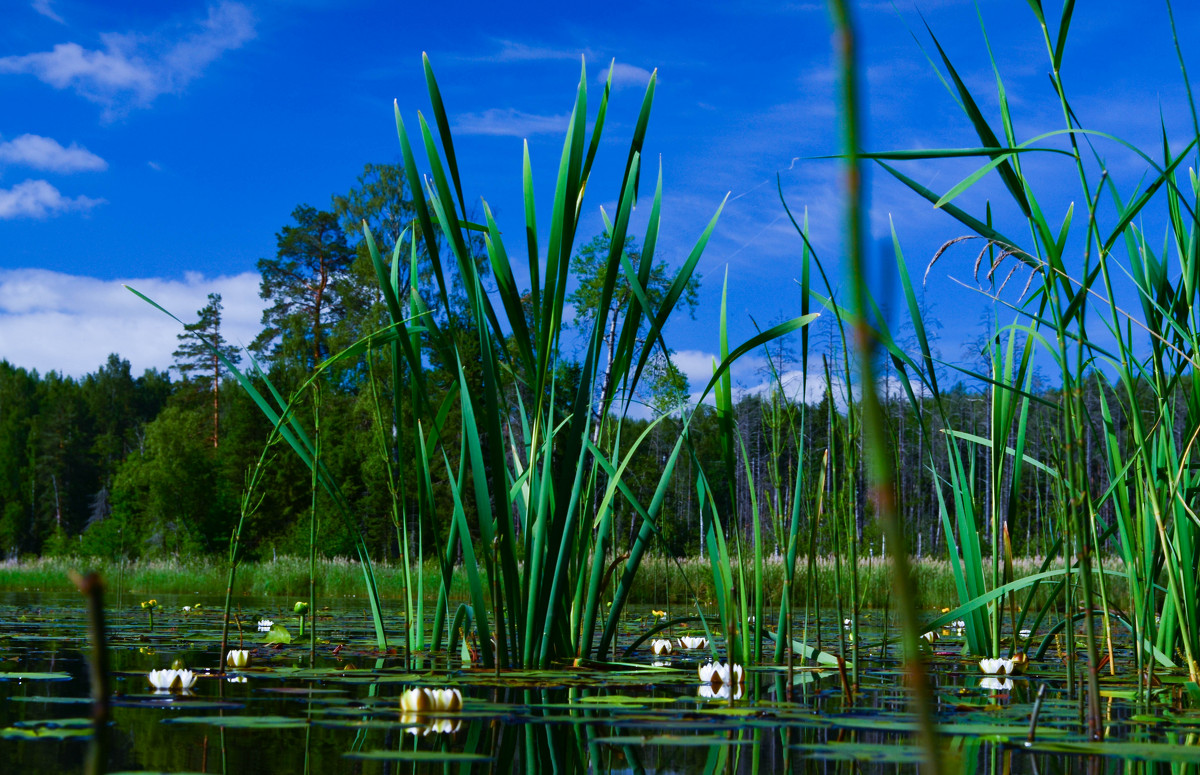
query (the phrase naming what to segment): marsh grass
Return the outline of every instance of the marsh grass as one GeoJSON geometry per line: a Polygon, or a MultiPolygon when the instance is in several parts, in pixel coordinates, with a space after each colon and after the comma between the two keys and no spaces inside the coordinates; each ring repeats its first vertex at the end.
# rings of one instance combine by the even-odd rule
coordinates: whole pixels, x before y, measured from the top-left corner
{"type": "MultiPolygon", "coordinates": [[[[186,560],[144,560],[126,564],[121,573],[123,593],[133,605],[136,597],[171,594],[212,596],[224,594],[228,566],[217,560],[199,558],[186,560]]],[[[629,604],[690,606],[693,602],[692,591],[706,608],[716,604],[710,560],[694,558],[678,560],[661,556],[645,557],[628,598],[629,604]]],[[[116,604],[118,564],[55,556],[0,564],[0,592],[68,592],[74,589],[67,574],[85,565],[97,569],[109,582],[109,602],[116,604]]],[[[273,560],[243,563],[239,568],[238,596],[301,600],[309,595],[309,557],[283,556],[273,560]]],[[[917,588],[916,606],[925,611],[939,611],[956,603],[954,571],[947,559],[913,558],[912,566],[917,588]]],[[[356,561],[346,558],[317,559],[317,597],[354,597],[362,595],[362,573],[356,561]]],[[[890,562],[880,557],[862,557],[858,564],[860,609],[894,608],[890,562]]],[[[835,558],[828,556],[815,558],[813,593],[823,608],[832,609],[839,594],[835,558]]],[[[375,570],[382,599],[393,601],[404,600],[405,568],[402,563],[378,563],[375,570]]],[[[784,586],[786,561],[777,555],[763,558],[762,584],[767,600],[779,600],[784,586]]],[[[422,567],[423,595],[436,597],[440,587],[437,561],[430,559],[422,567]]],[[[1123,609],[1128,606],[1128,592],[1120,578],[1109,578],[1107,591],[1110,605],[1123,609]]],[[[1022,579],[1039,571],[1043,558],[1018,558],[1013,562],[1015,579],[1022,579]]],[[[469,600],[470,588],[461,568],[456,567],[450,600],[459,602],[469,600]]],[[[1039,605],[1050,601],[1053,589],[1043,584],[1034,603],[1039,605]]],[[[1106,558],[1104,567],[1121,571],[1119,558],[1106,558]]],[[[796,558],[803,568],[809,564],[806,556],[796,558]]],[[[410,578],[417,578],[416,564],[409,568],[410,578]]],[[[741,572],[736,562],[732,564],[734,574],[741,572]]]]}

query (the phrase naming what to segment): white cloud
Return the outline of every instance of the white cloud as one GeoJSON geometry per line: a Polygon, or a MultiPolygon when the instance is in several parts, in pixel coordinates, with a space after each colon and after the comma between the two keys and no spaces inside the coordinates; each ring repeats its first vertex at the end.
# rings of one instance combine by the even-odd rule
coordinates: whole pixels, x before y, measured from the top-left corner
{"type": "MultiPolygon", "coordinates": [[[[652,72],[641,67],[617,62],[612,67],[612,82],[614,90],[626,87],[632,87],[645,88],[649,81],[652,72]]],[[[608,76],[608,68],[603,68],[597,76],[597,82],[601,84],[606,83],[608,76]]]]}
{"type": "Polygon", "coordinates": [[[547,116],[531,114],[510,108],[506,109],[490,109],[480,113],[466,113],[458,116],[453,127],[455,133],[465,135],[481,135],[527,137],[538,134],[565,132],[570,118],[569,114],[547,116]]]}
{"type": "Polygon", "coordinates": [[[65,148],[54,139],[31,134],[25,134],[8,141],[0,141],[0,165],[9,164],[18,165],[51,172],[68,173],[80,171],[101,171],[107,169],[107,163],[100,157],[74,143],[65,148]]]}
{"type": "Polygon", "coordinates": [[[232,1],[209,7],[207,17],[197,23],[194,31],[176,40],[162,34],[104,33],[100,37],[104,50],[89,50],[74,42],[56,44],[50,51],[0,57],[0,73],[29,74],[58,89],[70,88],[83,97],[106,107],[106,117],[112,117],[128,106],[146,107],[161,94],[179,92],[225,51],[237,48],[255,36],[253,15],[246,6],[232,1]]]}
{"type": "Polygon", "coordinates": [[[114,351],[130,362],[136,374],[147,368],[169,368],[181,326],[125,289],[123,283],[136,288],[183,320],[191,323],[211,292],[222,293],[224,335],[232,344],[248,344],[259,331],[263,302],[258,296],[259,274],[209,277],[190,272],[182,281],[157,278],[107,280],[35,269],[0,270],[0,355],[14,365],[43,372],[53,370],[76,377],[97,370],[114,351]]]}
{"type": "Polygon", "coordinates": [[[69,211],[85,211],[105,201],[82,196],[73,198],[62,195],[60,191],[45,180],[27,180],[8,189],[0,188],[0,220],[7,220],[19,218],[41,218],[69,211]]]}
{"type": "Polygon", "coordinates": [[[564,60],[580,61],[582,56],[591,56],[588,49],[576,50],[560,49],[530,45],[508,40],[499,40],[500,48],[496,53],[474,58],[476,61],[501,62],[522,62],[564,60]]]}
{"type": "Polygon", "coordinates": [[[65,20],[52,9],[52,0],[33,0],[31,6],[35,12],[61,24],[65,24],[65,20]]]}

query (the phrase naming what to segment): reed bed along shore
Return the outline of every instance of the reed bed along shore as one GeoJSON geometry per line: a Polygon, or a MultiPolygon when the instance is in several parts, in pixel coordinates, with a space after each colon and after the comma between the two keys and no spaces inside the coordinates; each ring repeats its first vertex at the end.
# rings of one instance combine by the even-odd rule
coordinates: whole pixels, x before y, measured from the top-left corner
{"type": "MultiPolygon", "coordinates": [[[[124,563],[57,557],[11,561],[0,564],[0,592],[30,591],[73,594],[75,589],[67,573],[89,567],[100,571],[113,594],[152,596],[170,594],[223,595],[228,571],[224,564],[204,558],[135,561],[124,563]]],[[[647,556],[630,595],[629,603],[690,605],[695,598],[706,606],[715,603],[712,572],[708,559],[647,556]]],[[[308,594],[309,558],[284,556],[271,560],[246,563],[239,568],[236,595],[254,597],[300,597],[308,594]]],[[[946,559],[912,558],[920,609],[938,609],[956,605],[954,571],[946,559]]],[[[858,584],[861,608],[895,607],[890,596],[894,587],[889,559],[867,556],[858,561],[858,584]]],[[[345,558],[318,560],[317,591],[323,597],[350,597],[362,595],[362,575],[357,561],[345,558]]],[[[836,606],[835,563],[832,557],[818,557],[815,563],[814,577],[818,603],[823,607],[836,606]]],[[[404,591],[403,564],[382,562],[374,567],[382,598],[401,601],[404,591]]],[[[782,558],[768,557],[764,559],[763,585],[766,598],[777,603],[783,586],[784,564],[782,558]]],[[[436,598],[438,586],[436,561],[426,563],[420,576],[427,602],[436,598]]],[[[1108,582],[1109,603],[1124,609],[1129,601],[1123,580],[1110,576],[1108,582]]],[[[1015,580],[1038,572],[1042,558],[1018,558],[1012,563],[1015,580]]],[[[452,597],[463,601],[470,595],[465,576],[456,573],[452,597]]],[[[804,578],[808,558],[797,558],[798,578],[804,578]]],[[[1121,571],[1120,559],[1106,559],[1104,568],[1121,571]]],[[[1053,589],[1044,584],[1035,601],[1039,605],[1053,589]]],[[[802,610],[805,590],[797,589],[797,601],[802,610]]],[[[415,564],[410,571],[414,585],[418,576],[415,564]]],[[[843,595],[848,587],[843,576],[843,595]]]]}

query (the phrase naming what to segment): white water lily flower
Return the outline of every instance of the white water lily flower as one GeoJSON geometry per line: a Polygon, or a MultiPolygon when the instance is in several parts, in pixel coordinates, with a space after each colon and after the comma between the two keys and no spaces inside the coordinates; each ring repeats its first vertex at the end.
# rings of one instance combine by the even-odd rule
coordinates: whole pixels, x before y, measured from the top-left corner
{"type": "Polygon", "coordinates": [[[185,614],[190,612],[192,607],[188,606],[184,606],[183,605],[182,610],[185,614]]]}
{"type": "Polygon", "coordinates": [[[680,647],[683,649],[703,649],[708,647],[709,643],[706,637],[698,636],[694,637],[690,636],[683,636],[679,638],[680,647]]]}
{"type": "Polygon", "coordinates": [[[744,680],[743,666],[720,662],[703,664],[698,667],[698,673],[701,681],[715,687],[723,685],[740,685],[744,680]]]}
{"type": "Polygon", "coordinates": [[[257,622],[258,631],[263,632],[269,631],[273,627],[274,623],[271,619],[264,619],[257,622]]]}
{"type": "Polygon", "coordinates": [[[989,675],[1012,675],[1015,671],[1014,661],[1010,659],[989,659],[985,658],[980,660],[979,667],[982,672],[989,675]]]}
{"type": "Polygon", "coordinates": [[[439,713],[456,712],[462,710],[462,696],[460,690],[456,688],[440,689],[413,688],[401,693],[401,709],[403,714],[419,714],[428,712],[439,713]]]}
{"type": "Polygon", "coordinates": [[[656,655],[666,655],[671,653],[672,649],[672,645],[670,639],[656,639],[652,641],[651,646],[652,652],[656,655]]]}
{"type": "Polygon", "coordinates": [[[462,710],[462,696],[460,690],[456,688],[451,688],[447,689],[431,689],[425,690],[429,696],[431,708],[430,709],[436,712],[456,712],[462,710]]]}
{"type": "Polygon", "coordinates": [[[425,689],[421,688],[413,688],[402,693],[400,700],[401,708],[404,713],[419,713],[431,710],[431,701],[429,695],[425,689]]]}
{"type": "Polygon", "coordinates": [[[226,658],[226,662],[229,667],[240,668],[246,667],[249,661],[249,651],[245,649],[235,649],[229,651],[226,658]]]}
{"type": "MultiPolygon", "coordinates": [[[[698,689],[698,696],[703,699],[719,699],[728,700],[731,696],[731,688],[729,684],[723,684],[715,688],[710,685],[701,685],[698,689]]],[[[733,687],[732,699],[741,699],[743,692],[743,688],[740,684],[733,687]]]]}
{"type": "Polygon", "coordinates": [[[462,723],[460,719],[426,719],[422,716],[416,714],[402,713],[400,719],[400,723],[406,725],[405,732],[414,736],[427,736],[431,734],[451,734],[459,731],[462,723]]]}
{"type": "Polygon", "coordinates": [[[933,631],[922,633],[921,637],[931,644],[935,642],[939,637],[937,633],[933,631]]]}
{"type": "Polygon", "coordinates": [[[1006,677],[986,676],[980,680],[980,688],[996,691],[1007,691],[1012,689],[1014,683],[1010,678],[1006,677]]]}
{"type": "Polygon", "coordinates": [[[173,691],[181,691],[189,689],[195,684],[196,676],[192,671],[184,669],[180,670],[166,669],[151,671],[148,675],[149,682],[158,692],[173,691]]]}
{"type": "Polygon", "coordinates": [[[852,620],[849,618],[845,618],[843,621],[843,625],[845,629],[850,629],[852,625],[852,620]]]}

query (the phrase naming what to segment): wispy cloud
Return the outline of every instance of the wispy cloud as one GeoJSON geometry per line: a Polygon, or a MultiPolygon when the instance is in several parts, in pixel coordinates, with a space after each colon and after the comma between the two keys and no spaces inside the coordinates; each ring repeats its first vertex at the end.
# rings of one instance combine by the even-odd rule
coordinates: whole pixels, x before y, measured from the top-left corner
{"type": "Polygon", "coordinates": [[[588,48],[580,49],[569,49],[538,46],[534,46],[510,40],[498,40],[499,48],[494,52],[470,58],[474,61],[482,61],[500,63],[527,62],[561,60],[570,60],[579,61],[582,55],[591,58],[591,52],[588,48]]]}
{"type": "MultiPolygon", "coordinates": [[[[650,78],[651,72],[641,67],[617,62],[612,67],[612,82],[614,90],[628,87],[634,87],[645,88],[650,78]]],[[[608,77],[608,69],[603,67],[597,77],[597,81],[602,84],[606,82],[608,77]]]]}
{"type": "Polygon", "coordinates": [[[85,171],[102,171],[108,168],[107,161],[74,143],[68,147],[64,147],[54,139],[31,134],[25,134],[8,141],[0,141],[0,165],[17,165],[50,172],[67,173],[85,171]]]}
{"type": "Polygon", "coordinates": [[[86,211],[97,205],[102,204],[104,200],[80,196],[72,198],[65,196],[56,188],[45,180],[27,180],[8,189],[0,188],[0,220],[10,220],[20,218],[42,218],[72,211],[86,211]]]}
{"type": "Polygon", "coordinates": [[[457,117],[453,128],[455,133],[466,135],[482,135],[527,137],[538,134],[564,132],[570,119],[569,114],[553,115],[539,115],[526,113],[512,108],[506,109],[489,109],[480,113],[464,113],[457,117]]]}
{"type": "Polygon", "coordinates": [[[192,31],[179,38],[164,34],[105,33],[100,36],[103,50],[87,49],[74,42],[57,44],[49,51],[0,58],[0,73],[29,74],[57,89],[72,89],[81,96],[104,106],[106,118],[112,118],[131,106],[146,107],[162,94],[179,92],[224,52],[238,48],[255,36],[254,19],[248,7],[234,2],[226,2],[209,7],[207,17],[196,23],[192,31]]]}
{"type": "Polygon", "coordinates": [[[96,370],[113,351],[128,359],[136,372],[152,367],[164,369],[171,365],[180,326],[121,287],[125,282],[154,299],[186,322],[205,304],[208,292],[222,293],[224,308],[222,324],[223,335],[234,344],[249,343],[258,332],[263,303],[258,294],[260,276],[255,273],[210,277],[191,272],[181,280],[157,278],[107,280],[35,269],[0,270],[0,341],[5,342],[2,356],[12,364],[45,372],[51,370],[77,377],[96,370]]]}
{"type": "Polygon", "coordinates": [[[35,12],[61,24],[65,24],[65,20],[52,9],[52,0],[33,0],[31,6],[35,12]]]}

